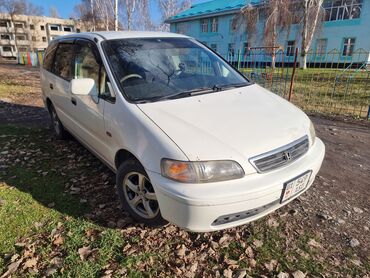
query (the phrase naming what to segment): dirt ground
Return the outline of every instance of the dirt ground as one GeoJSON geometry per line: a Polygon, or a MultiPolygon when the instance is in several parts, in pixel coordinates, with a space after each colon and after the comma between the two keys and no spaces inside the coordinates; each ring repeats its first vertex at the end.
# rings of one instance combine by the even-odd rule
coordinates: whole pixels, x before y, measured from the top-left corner
{"type": "MultiPolygon", "coordinates": [[[[279,211],[278,217],[289,222],[292,231],[299,233],[306,230],[313,231],[317,236],[323,246],[322,256],[334,266],[346,263],[348,253],[351,254],[352,263],[361,265],[370,261],[370,146],[370,122],[365,120],[358,120],[342,117],[327,117],[319,115],[310,115],[315,126],[317,135],[324,141],[326,148],[326,156],[322,168],[311,189],[298,199],[279,211]]],[[[26,94],[9,95],[5,96],[0,93],[0,124],[18,124],[28,126],[48,127],[49,123],[48,115],[42,106],[39,78],[39,73],[37,69],[11,65],[0,65],[0,84],[14,84],[14,86],[29,87],[33,88],[26,94]]],[[[108,221],[116,221],[113,215],[104,217],[108,221]]],[[[114,174],[110,174],[112,179],[114,174]]]]}

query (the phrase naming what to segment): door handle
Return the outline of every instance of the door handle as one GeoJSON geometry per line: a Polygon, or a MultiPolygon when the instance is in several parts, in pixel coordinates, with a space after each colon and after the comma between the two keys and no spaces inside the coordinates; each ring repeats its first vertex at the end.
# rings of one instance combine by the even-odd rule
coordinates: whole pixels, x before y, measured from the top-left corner
{"type": "Polygon", "coordinates": [[[51,90],[52,88],[53,90],[53,84],[51,83],[49,85],[51,90]]]}
{"type": "Polygon", "coordinates": [[[71,100],[71,101],[73,105],[77,105],[77,103],[76,98],[72,97],[71,100]]]}

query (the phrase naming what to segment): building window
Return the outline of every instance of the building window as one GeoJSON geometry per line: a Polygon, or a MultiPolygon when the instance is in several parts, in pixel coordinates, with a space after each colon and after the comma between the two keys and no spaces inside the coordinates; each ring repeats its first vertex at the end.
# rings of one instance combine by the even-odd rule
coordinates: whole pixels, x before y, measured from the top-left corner
{"type": "Polygon", "coordinates": [[[45,26],[43,25],[41,25],[40,28],[43,32],[45,30],[45,26]]]}
{"type": "Polygon", "coordinates": [[[181,23],[177,23],[176,28],[176,32],[180,34],[187,34],[188,32],[188,25],[189,27],[188,23],[184,22],[179,22],[181,23]]]}
{"type": "Polygon", "coordinates": [[[42,37],[42,41],[44,42],[48,41],[46,39],[46,37],[42,37]]]}
{"type": "Polygon", "coordinates": [[[78,28],[76,29],[77,33],[80,33],[80,29],[78,28]]]}
{"type": "Polygon", "coordinates": [[[324,55],[326,53],[327,45],[327,39],[317,39],[316,48],[316,54],[319,55],[324,55]]]}
{"type": "Polygon", "coordinates": [[[202,19],[201,22],[201,29],[202,33],[207,33],[208,31],[208,21],[210,20],[206,19],[202,19]]]}
{"type": "Polygon", "coordinates": [[[25,47],[19,47],[18,50],[20,52],[27,52],[28,49],[25,47]]]}
{"type": "Polygon", "coordinates": [[[32,41],[36,42],[34,41],[36,41],[36,36],[32,36],[32,41]]]}
{"type": "Polygon", "coordinates": [[[10,40],[10,35],[6,34],[1,34],[0,38],[3,40],[10,40]]]}
{"type": "Polygon", "coordinates": [[[235,33],[237,31],[237,27],[235,22],[233,21],[235,20],[230,20],[229,23],[229,29],[230,33],[235,33]]]}
{"type": "Polygon", "coordinates": [[[363,3],[363,0],[326,0],[323,5],[323,6],[325,10],[325,21],[333,21],[342,20],[355,19],[360,17],[363,3]]]}
{"type": "Polygon", "coordinates": [[[57,25],[50,25],[50,30],[53,31],[59,31],[59,26],[57,25]]]}
{"type": "Polygon", "coordinates": [[[286,56],[294,56],[295,50],[295,41],[287,41],[286,48],[286,56]]]}
{"type": "Polygon", "coordinates": [[[23,28],[24,24],[23,26],[23,23],[14,23],[14,27],[17,28],[23,28]]]}
{"type": "Polygon", "coordinates": [[[235,43],[229,43],[228,46],[228,58],[234,58],[235,54],[235,43]]]}
{"type": "Polygon", "coordinates": [[[16,40],[20,41],[21,40],[26,40],[26,36],[24,35],[17,35],[16,38],[16,40]]]}
{"type": "Polygon", "coordinates": [[[30,24],[30,30],[34,30],[35,28],[33,24],[30,24]]]}
{"type": "Polygon", "coordinates": [[[343,51],[342,55],[345,56],[352,56],[352,55],[354,51],[355,43],[356,39],[354,38],[344,38],[343,45],[343,51]]]}
{"type": "Polygon", "coordinates": [[[210,47],[213,51],[217,52],[217,44],[214,43],[210,45],[210,47]]]}
{"type": "Polygon", "coordinates": [[[65,26],[64,28],[63,26],[63,31],[66,32],[72,32],[72,28],[67,26],[65,26]]]}
{"type": "Polygon", "coordinates": [[[3,51],[6,52],[11,52],[12,51],[12,47],[10,46],[3,46],[3,51]]]}
{"type": "Polygon", "coordinates": [[[212,18],[211,21],[211,32],[218,32],[218,18],[214,17],[216,18],[212,18]]]}
{"type": "Polygon", "coordinates": [[[6,27],[7,29],[8,26],[7,21],[2,21],[4,20],[0,21],[0,27],[6,27]]]}

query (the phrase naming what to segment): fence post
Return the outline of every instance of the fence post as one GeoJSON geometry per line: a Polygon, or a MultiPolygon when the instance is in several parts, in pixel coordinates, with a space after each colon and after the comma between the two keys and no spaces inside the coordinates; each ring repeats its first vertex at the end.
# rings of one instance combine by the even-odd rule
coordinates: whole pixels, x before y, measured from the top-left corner
{"type": "Polygon", "coordinates": [[[238,64],[237,67],[239,71],[240,69],[241,55],[240,49],[238,49],[238,64]]]}
{"type": "Polygon", "coordinates": [[[370,104],[368,107],[367,119],[370,120],[370,104]]]}
{"type": "Polygon", "coordinates": [[[293,68],[291,79],[290,88],[289,93],[288,100],[291,101],[291,98],[293,93],[294,85],[294,81],[296,68],[298,52],[298,48],[296,48],[295,53],[294,59],[293,68]]]}

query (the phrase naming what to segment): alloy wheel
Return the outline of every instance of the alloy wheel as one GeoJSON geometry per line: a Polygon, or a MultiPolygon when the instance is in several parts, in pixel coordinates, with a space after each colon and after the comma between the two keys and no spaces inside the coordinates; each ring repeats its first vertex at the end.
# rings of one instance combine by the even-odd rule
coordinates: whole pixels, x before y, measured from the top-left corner
{"type": "Polygon", "coordinates": [[[159,213],[159,207],[158,203],[153,187],[148,178],[144,175],[140,173],[136,172],[129,172],[125,177],[123,181],[123,186],[125,198],[130,207],[138,214],[142,217],[148,219],[152,219],[156,217],[159,213]]]}

